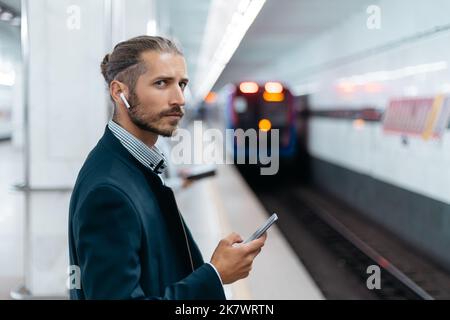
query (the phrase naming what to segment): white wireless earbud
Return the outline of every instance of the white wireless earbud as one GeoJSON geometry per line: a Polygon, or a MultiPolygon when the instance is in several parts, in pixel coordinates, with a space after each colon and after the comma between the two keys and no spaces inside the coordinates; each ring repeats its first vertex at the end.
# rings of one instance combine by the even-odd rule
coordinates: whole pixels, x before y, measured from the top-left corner
{"type": "Polygon", "coordinates": [[[129,109],[131,108],[131,107],[128,102],[126,98],[125,97],[124,93],[122,93],[124,92],[120,93],[120,97],[126,106],[128,110],[129,109]]]}

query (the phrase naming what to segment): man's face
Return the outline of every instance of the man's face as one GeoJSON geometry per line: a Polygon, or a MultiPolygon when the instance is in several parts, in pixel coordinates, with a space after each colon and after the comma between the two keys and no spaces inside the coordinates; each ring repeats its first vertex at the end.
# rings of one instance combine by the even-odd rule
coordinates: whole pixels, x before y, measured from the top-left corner
{"type": "Polygon", "coordinates": [[[188,82],[185,59],[180,55],[172,53],[162,53],[154,51],[149,51],[142,54],[142,59],[145,63],[147,67],[147,71],[138,78],[134,91],[130,91],[130,102],[131,106],[129,115],[133,123],[141,129],[164,136],[171,136],[176,128],[184,113],[183,107],[185,103],[184,96],[184,89],[188,82]]]}

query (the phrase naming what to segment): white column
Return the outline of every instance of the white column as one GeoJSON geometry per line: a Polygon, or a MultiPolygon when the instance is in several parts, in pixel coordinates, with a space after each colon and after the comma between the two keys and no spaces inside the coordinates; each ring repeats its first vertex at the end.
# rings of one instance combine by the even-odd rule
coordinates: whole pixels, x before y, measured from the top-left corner
{"type": "Polygon", "coordinates": [[[68,293],[66,287],[68,260],[68,211],[70,195],[78,173],[90,150],[94,147],[104,130],[107,121],[109,100],[105,84],[100,71],[100,64],[105,54],[110,52],[117,42],[146,33],[148,20],[154,19],[153,1],[137,0],[27,0],[29,56],[24,57],[28,61],[25,112],[28,117],[25,144],[27,158],[26,177],[27,192],[25,234],[25,287],[35,297],[64,296],[68,293]]]}
{"type": "Polygon", "coordinates": [[[126,40],[130,38],[147,34],[147,26],[150,21],[156,21],[155,6],[155,0],[112,0],[112,38],[113,46],[119,42],[126,40]]]}
{"type": "Polygon", "coordinates": [[[26,248],[25,284],[34,296],[62,296],[68,294],[65,286],[68,263],[68,210],[70,194],[80,168],[86,157],[101,136],[107,122],[108,106],[105,84],[100,72],[100,64],[105,54],[110,51],[111,33],[110,13],[104,11],[108,9],[108,1],[100,0],[28,0],[29,50],[29,63],[27,99],[26,111],[28,115],[28,137],[26,145],[29,157],[28,166],[29,207],[28,244],[26,248]]]}
{"type": "Polygon", "coordinates": [[[29,2],[29,31],[30,43],[29,102],[30,154],[31,158],[30,183],[31,187],[72,187],[78,171],[88,152],[96,142],[103,131],[106,120],[107,108],[106,90],[100,71],[100,63],[106,51],[105,34],[110,31],[105,30],[104,15],[104,0],[34,0],[29,2]]]}

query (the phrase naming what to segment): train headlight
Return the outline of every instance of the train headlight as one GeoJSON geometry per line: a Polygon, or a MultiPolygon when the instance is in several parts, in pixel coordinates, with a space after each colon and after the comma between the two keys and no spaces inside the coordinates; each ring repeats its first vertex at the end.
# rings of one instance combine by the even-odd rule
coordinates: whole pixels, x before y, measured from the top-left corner
{"type": "Polygon", "coordinates": [[[275,82],[267,82],[265,85],[265,91],[269,93],[282,93],[283,91],[283,87],[281,83],[275,82]]]}
{"type": "Polygon", "coordinates": [[[272,126],[270,120],[266,119],[261,119],[258,124],[259,129],[262,131],[266,132],[270,130],[272,126]]]}
{"type": "Polygon", "coordinates": [[[242,82],[239,87],[240,91],[243,93],[254,93],[258,92],[259,88],[258,84],[254,82],[242,82]]]}

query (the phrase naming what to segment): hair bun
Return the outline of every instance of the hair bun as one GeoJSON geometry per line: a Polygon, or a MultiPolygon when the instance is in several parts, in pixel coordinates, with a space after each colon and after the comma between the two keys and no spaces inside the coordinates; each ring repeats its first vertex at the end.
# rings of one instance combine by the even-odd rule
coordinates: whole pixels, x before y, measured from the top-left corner
{"type": "Polygon", "coordinates": [[[107,82],[108,82],[107,69],[110,58],[110,54],[106,54],[101,64],[101,72],[107,82]]]}
{"type": "Polygon", "coordinates": [[[110,58],[110,54],[106,54],[102,62],[103,65],[108,64],[110,58]]]}

